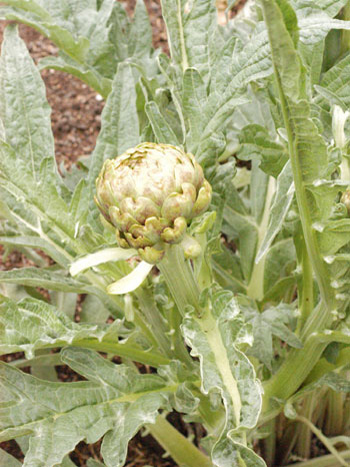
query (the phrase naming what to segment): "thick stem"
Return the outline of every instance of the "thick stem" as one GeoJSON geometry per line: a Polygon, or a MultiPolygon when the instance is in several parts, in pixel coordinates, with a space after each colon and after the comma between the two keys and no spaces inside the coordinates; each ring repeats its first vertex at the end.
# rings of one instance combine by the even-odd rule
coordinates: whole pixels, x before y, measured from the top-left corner
{"type": "Polygon", "coordinates": [[[277,397],[283,400],[287,400],[300,386],[313,368],[315,364],[320,358],[327,344],[317,342],[315,339],[311,339],[304,345],[303,349],[292,349],[287,358],[278,371],[272,378],[265,383],[264,387],[263,408],[261,420],[263,422],[277,414],[282,408],[272,408],[270,400],[273,397],[277,397]]]}
{"type": "Polygon", "coordinates": [[[192,306],[198,311],[198,302],[200,291],[193,274],[189,261],[185,260],[183,251],[181,247],[177,245],[172,245],[167,251],[165,256],[162,261],[157,265],[163,275],[173,298],[182,316],[184,316],[188,305],[192,306]]]}
{"type": "Polygon", "coordinates": [[[342,434],[343,430],[343,415],[344,399],[343,394],[330,389],[328,392],[328,401],[327,416],[324,431],[329,436],[336,436],[342,434]]]}
{"type": "MultiPolygon", "coordinates": [[[[184,259],[184,254],[182,248],[176,245],[172,245],[159,265],[159,268],[163,275],[173,297],[182,315],[185,316],[188,305],[192,306],[197,314],[197,320],[200,327],[207,340],[223,382],[231,398],[237,425],[238,427],[240,421],[241,403],[240,395],[236,381],[232,373],[224,343],[216,322],[210,311],[209,306],[202,310],[199,302],[200,292],[199,286],[196,282],[189,262],[184,259]]],[[[241,441],[245,443],[244,434],[241,441]]]]}
{"type": "Polygon", "coordinates": [[[264,459],[268,467],[272,467],[275,465],[276,447],[276,419],[272,419],[266,424],[266,428],[268,428],[270,432],[269,436],[265,437],[263,441],[263,449],[264,459]]]}
{"type": "Polygon", "coordinates": [[[167,331],[166,325],[155,303],[153,298],[149,292],[141,287],[135,291],[135,293],[139,301],[139,305],[149,324],[151,328],[155,338],[165,355],[170,358],[172,357],[169,342],[166,335],[167,331]]]}
{"type": "MultiPolygon", "coordinates": [[[[298,455],[302,458],[310,458],[311,442],[311,431],[309,427],[304,423],[300,423],[299,425],[297,445],[296,447],[298,455]]],[[[312,420],[313,413],[315,404],[315,394],[310,394],[305,397],[302,408],[302,412],[308,420],[312,420]]]]}
{"type": "Polygon", "coordinates": [[[298,319],[297,330],[296,330],[299,335],[305,324],[308,318],[311,316],[314,305],[313,302],[313,273],[311,264],[306,248],[305,244],[303,241],[302,258],[301,262],[302,264],[302,292],[300,308],[301,313],[298,319]]]}
{"type": "Polygon", "coordinates": [[[159,416],[156,421],[156,423],[152,425],[148,425],[148,428],[151,434],[180,467],[212,467],[213,465],[209,458],[204,454],[192,443],[180,433],[163,417],[159,416]]]}

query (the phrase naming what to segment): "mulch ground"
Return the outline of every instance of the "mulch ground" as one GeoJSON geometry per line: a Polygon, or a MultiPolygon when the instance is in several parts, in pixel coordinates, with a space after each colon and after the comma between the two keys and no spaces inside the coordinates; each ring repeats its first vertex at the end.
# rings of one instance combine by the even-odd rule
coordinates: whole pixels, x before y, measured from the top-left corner
{"type": "MultiPolygon", "coordinates": [[[[52,110],[52,127],[55,139],[56,155],[58,165],[67,169],[81,156],[90,154],[95,146],[96,139],[100,129],[101,115],[104,103],[98,95],[86,85],[70,75],[54,70],[43,70],[42,75],[47,91],[47,98],[52,110]]],[[[164,457],[164,451],[151,436],[144,436],[137,434],[130,443],[127,461],[125,465],[129,467],[142,467],[146,466],[163,467],[177,466],[170,457],[164,457]]],[[[37,32],[27,26],[19,25],[20,36],[26,43],[31,55],[36,62],[47,55],[56,55],[58,51],[56,46],[37,32]]],[[[144,0],[149,13],[153,31],[153,42],[155,47],[161,47],[165,53],[169,53],[164,23],[161,15],[160,0],[144,0]]],[[[92,458],[102,461],[100,454],[100,442],[90,446],[82,441],[70,455],[73,462],[80,467],[85,467],[88,459],[92,458]]],[[[0,245],[0,270],[8,270],[13,268],[30,266],[31,262],[18,252],[13,252],[4,259],[2,257],[3,249],[0,245]]],[[[200,436],[204,434],[195,431],[200,427],[193,427],[183,422],[179,414],[171,414],[171,422],[186,435],[193,434],[200,436]]],[[[23,455],[15,440],[10,442],[0,443],[0,447],[13,455],[23,462],[23,455]]],[[[57,374],[61,381],[73,381],[79,378],[68,367],[57,367],[57,374]]],[[[128,13],[132,14],[136,0],[127,0],[124,4],[128,13]]],[[[4,356],[0,358],[6,361],[22,357],[21,353],[10,356],[4,356]]],[[[0,44],[6,23],[2,22],[0,26],[0,44]]],[[[239,3],[240,7],[246,0],[242,0],[239,3]]]]}

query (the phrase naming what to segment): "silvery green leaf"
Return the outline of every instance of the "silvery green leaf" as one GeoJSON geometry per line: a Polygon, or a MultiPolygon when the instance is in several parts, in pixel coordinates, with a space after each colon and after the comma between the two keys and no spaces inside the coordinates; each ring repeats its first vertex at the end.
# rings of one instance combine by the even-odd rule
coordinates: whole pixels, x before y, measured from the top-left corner
{"type": "Polygon", "coordinates": [[[7,271],[0,271],[0,281],[4,283],[20,284],[31,287],[42,287],[51,290],[80,293],[84,293],[89,287],[88,283],[75,280],[61,273],[52,270],[32,267],[14,269],[7,271]]]}
{"type": "MultiPolygon", "coordinates": [[[[35,365],[31,367],[31,374],[37,378],[47,381],[51,381],[54,382],[58,381],[58,376],[55,368],[55,364],[50,363],[50,359],[45,363],[49,363],[45,365],[43,361],[41,365],[35,365]]],[[[50,349],[41,349],[36,351],[36,354],[39,356],[43,355],[44,356],[52,356],[50,349]]]]}
{"type": "Polygon", "coordinates": [[[167,389],[162,379],[154,375],[139,375],[135,369],[121,365],[115,365],[92,351],[74,348],[62,351],[62,357],[65,363],[84,376],[88,381],[73,383],[51,383],[37,379],[5,364],[1,365],[0,378],[3,389],[0,397],[7,403],[3,406],[0,427],[0,439],[4,440],[30,433],[29,449],[26,455],[24,466],[41,464],[50,467],[62,462],[64,455],[74,449],[75,445],[82,440],[92,444],[107,433],[107,437],[102,444],[102,451],[106,465],[110,467],[122,466],[125,460],[128,442],[144,423],[154,423],[160,408],[167,406],[167,389]]]}
{"type": "Polygon", "coordinates": [[[264,276],[263,280],[264,294],[271,297],[272,290],[274,296],[273,300],[278,301],[283,299],[286,289],[294,285],[295,286],[296,277],[294,277],[294,271],[296,263],[296,256],[294,244],[292,238],[287,238],[276,241],[267,251],[264,266],[264,276]]]}
{"type": "Polygon", "coordinates": [[[112,84],[112,90],[108,97],[106,104],[102,113],[101,128],[93,154],[89,175],[89,189],[92,194],[95,181],[104,161],[108,158],[113,158],[121,154],[127,149],[139,143],[139,124],[136,106],[136,96],[135,85],[131,65],[122,63],[118,65],[118,69],[112,84]]]}
{"type": "Polygon", "coordinates": [[[317,43],[325,37],[331,29],[336,29],[349,30],[350,28],[349,22],[331,18],[324,12],[317,11],[313,14],[309,14],[308,16],[299,18],[298,23],[300,30],[300,41],[308,45],[312,45],[317,43]]]}
{"type": "Polygon", "coordinates": [[[36,67],[28,52],[25,44],[19,37],[15,26],[6,27],[1,53],[0,66],[0,116],[5,129],[6,141],[20,156],[19,158],[27,163],[27,169],[31,174],[34,181],[38,183],[43,160],[50,158],[50,167],[46,174],[48,179],[41,182],[47,184],[57,182],[57,176],[54,153],[54,143],[50,120],[51,110],[46,99],[46,93],[45,86],[36,67]]]}
{"type": "Polygon", "coordinates": [[[1,353],[12,353],[16,351],[25,351],[28,358],[32,358],[34,350],[42,348],[46,346],[54,346],[55,343],[68,344],[83,338],[97,338],[101,339],[108,329],[91,325],[79,325],[73,322],[67,317],[65,313],[44,302],[30,298],[22,300],[17,303],[11,300],[2,297],[0,305],[1,311],[0,324],[1,322],[1,353]]]}
{"type": "Polygon", "coordinates": [[[137,361],[139,360],[147,364],[156,365],[167,363],[167,359],[163,358],[158,354],[144,351],[136,341],[129,345],[126,338],[122,343],[118,343],[118,335],[127,338],[130,332],[121,327],[121,320],[115,320],[112,325],[78,324],[73,322],[62,312],[42,301],[31,298],[24,299],[17,303],[12,300],[1,297],[0,308],[2,312],[0,316],[0,348],[2,354],[24,351],[27,358],[33,358],[33,353],[35,349],[61,347],[67,345],[78,345],[95,348],[97,344],[104,351],[122,355],[137,361]]]}
{"type": "Polygon", "coordinates": [[[329,70],[324,74],[320,86],[316,89],[320,91],[324,88],[332,96],[334,96],[333,102],[338,101],[345,111],[350,105],[349,91],[350,87],[347,80],[350,70],[350,55],[348,55],[338,62],[329,70]]]}
{"type": "Polygon", "coordinates": [[[74,76],[75,76],[84,82],[106,99],[111,90],[111,79],[103,77],[95,70],[81,64],[72,59],[67,55],[62,53],[57,57],[51,55],[40,60],[38,66],[39,70],[49,69],[53,69],[69,73],[74,76]]]}
{"type": "Polygon", "coordinates": [[[172,60],[184,71],[190,67],[196,67],[205,76],[209,70],[209,41],[211,40],[216,28],[216,9],[213,1],[201,0],[188,4],[183,0],[162,0],[162,12],[167,29],[172,60]]]}
{"type": "Polygon", "coordinates": [[[260,161],[260,168],[265,172],[276,177],[278,176],[285,164],[288,158],[288,155],[284,146],[279,142],[271,138],[266,128],[256,124],[250,124],[242,129],[239,135],[239,139],[241,146],[237,154],[240,159],[245,160],[250,160],[254,159],[260,161]]]}
{"type": "Polygon", "coordinates": [[[30,366],[31,367],[48,366],[52,366],[63,365],[60,353],[44,353],[46,354],[41,354],[32,358],[27,359],[27,358],[20,359],[11,361],[10,364],[18,368],[22,368],[30,366]]]}
{"type": "Polygon", "coordinates": [[[265,255],[268,249],[281,229],[286,216],[294,196],[293,179],[290,163],[288,162],[283,169],[277,179],[277,184],[275,196],[271,208],[267,230],[256,257],[256,262],[259,262],[261,258],[265,255]]]}
{"type": "Polygon", "coordinates": [[[322,39],[314,44],[309,46],[303,43],[299,43],[299,50],[304,63],[307,66],[310,78],[310,85],[318,84],[319,83],[322,70],[324,49],[325,47],[325,41],[326,40],[322,39]]]}
{"type": "Polygon", "coordinates": [[[52,242],[47,241],[46,239],[34,236],[8,235],[6,236],[0,236],[0,244],[13,247],[19,249],[22,247],[28,247],[31,249],[39,249],[43,251],[49,255],[52,259],[63,267],[67,267],[69,263],[67,258],[57,246],[52,242]]]}
{"type": "Polygon", "coordinates": [[[102,324],[106,322],[110,314],[108,310],[103,304],[100,299],[95,296],[91,295],[87,295],[84,300],[82,304],[82,309],[80,314],[80,318],[81,322],[86,323],[98,324],[102,324]]]}
{"type": "Polygon", "coordinates": [[[334,17],[340,11],[342,7],[344,7],[348,0],[319,0],[316,2],[310,2],[302,0],[294,0],[292,2],[296,9],[298,13],[303,14],[304,7],[306,11],[310,10],[310,5],[312,8],[321,10],[331,17],[334,17]]]}
{"type": "Polygon", "coordinates": [[[220,440],[216,445],[213,452],[212,457],[215,466],[222,467],[232,467],[232,463],[234,462],[233,466],[234,465],[245,467],[266,467],[266,464],[263,459],[256,454],[252,449],[248,448],[240,443],[234,443],[228,436],[228,438],[220,440]]]}
{"type": "Polygon", "coordinates": [[[171,144],[177,146],[181,145],[171,126],[166,119],[162,114],[156,102],[151,101],[146,103],[145,108],[146,113],[149,119],[154,134],[157,142],[162,143],[171,144]]]}
{"type": "Polygon", "coordinates": [[[133,21],[130,28],[129,37],[130,42],[128,47],[129,57],[138,57],[142,58],[145,56],[149,55],[150,51],[152,48],[152,31],[148,14],[143,0],[137,0],[134,13],[133,21]]]}
{"type": "Polygon", "coordinates": [[[106,465],[101,462],[91,458],[87,460],[87,467],[103,467],[106,465]]]}
{"type": "Polygon", "coordinates": [[[265,173],[260,169],[258,162],[253,160],[252,163],[251,174],[250,197],[250,206],[251,214],[257,223],[257,224],[261,224],[263,221],[263,216],[268,214],[266,212],[266,199],[268,195],[268,191],[271,187],[272,193],[274,190],[274,181],[265,173]]]}
{"type": "Polygon", "coordinates": [[[244,323],[237,302],[229,291],[221,291],[214,294],[206,306],[202,316],[197,316],[193,311],[187,314],[181,327],[184,336],[187,343],[191,348],[191,355],[199,357],[200,362],[202,385],[202,390],[206,395],[212,391],[219,391],[224,403],[226,414],[225,422],[222,428],[221,434],[213,448],[212,458],[216,466],[227,466],[229,460],[242,458],[247,460],[249,466],[265,464],[261,463],[255,464],[250,463],[255,456],[249,448],[243,446],[241,436],[244,430],[255,426],[259,414],[261,401],[261,389],[255,375],[254,370],[246,356],[238,350],[235,344],[244,323]]]}
{"type": "Polygon", "coordinates": [[[51,302],[56,308],[63,312],[72,320],[74,320],[77,302],[78,297],[76,293],[70,293],[59,291],[52,291],[50,294],[51,302]]]}
{"type": "MultiPolygon", "coordinates": [[[[183,106],[184,116],[188,121],[190,135],[189,137],[192,144],[200,140],[203,118],[206,112],[207,98],[206,86],[198,70],[194,68],[189,68],[184,72],[183,83],[183,106]]],[[[189,143],[189,148],[191,151],[191,143],[189,143]]]]}
{"type": "Polygon", "coordinates": [[[316,390],[325,386],[331,389],[336,392],[341,392],[350,393],[350,385],[348,380],[340,375],[334,372],[330,372],[325,374],[320,378],[318,380],[306,385],[289,399],[286,404],[285,410],[288,414],[292,414],[295,409],[294,409],[293,405],[299,401],[308,394],[316,390]]]}
{"type": "Polygon", "coordinates": [[[22,463],[10,454],[5,451],[6,450],[0,449],[0,464],[4,467],[21,467],[22,465],[22,463]]]}
{"type": "Polygon", "coordinates": [[[5,4],[14,6],[2,7],[0,10],[0,16],[6,19],[25,23],[38,30],[39,32],[48,37],[59,47],[63,49],[66,53],[79,62],[84,61],[90,44],[88,39],[82,36],[77,39],[68,28],[72,30],[71,23],[66,21],[64,24],[59,25],[58,22],[52,20],[49,13],[34,0],[8,0],[5,4]]]}

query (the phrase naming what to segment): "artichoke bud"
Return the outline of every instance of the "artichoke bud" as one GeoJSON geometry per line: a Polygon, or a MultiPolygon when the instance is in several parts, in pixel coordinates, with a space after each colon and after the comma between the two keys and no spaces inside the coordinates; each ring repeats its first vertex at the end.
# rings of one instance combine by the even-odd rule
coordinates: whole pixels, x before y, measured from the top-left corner
{"type": "MultiPolygon", "coordinates": [[[[201,166],[196,161],[192,154],[186,153],[179,148],[165,144],[143,143],[111,160],[106,160],[96,182],[97,193],[95,201],[105,220],[111,224],[116,230],[117,241],[122,248],[136,248],[142,259],[150,263],[155,264],[161,260],[169,244],[182,242],[186,235],[188,225],[192,219],[203,213],[210,204],[212,191],[209,183],[205,180],[201,166]]],[[[192,249],[196,250],[193,243],[192,249]]]]}

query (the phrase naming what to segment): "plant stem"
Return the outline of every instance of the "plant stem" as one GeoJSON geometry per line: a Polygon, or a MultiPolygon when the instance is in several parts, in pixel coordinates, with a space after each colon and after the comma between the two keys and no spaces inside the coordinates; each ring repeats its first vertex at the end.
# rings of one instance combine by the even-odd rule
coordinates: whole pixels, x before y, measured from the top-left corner
{"type": "MultiPolygon", "coordinates": [[[[311,432],[310,427],[303,423],[299,423],[298,435],[297,446],[296,445],[298,455],[302,458],[310,458],[311,440],[311,432]]],[[[315,394],[308,394],[304,399],[302,408],[302,412],[308,420],[312,420],[313,413],[315,404],[315,394]]]]}
{"type": "Polygon", "coordinates": [[[155,303],[153,298],[150,293],[145,288],[139,287],[135,292],[136,297],[138,298],[140,307],[142,311],[145,316],[147,321],[151,328],[155,339],[166,356],[171,357],[170,352],[170,348],[168,340],[166,336],[167,328],[165,323],[155,303]]]}
{"type": "Polygon", "coordinates": [[[180,467],[211,467],[213,465],[208,457],[203,453],[191,442],[174,428],[163,416],[159,416],[157,419],[155,424],[147,426],[151,434],[180,467]]]}
{"type": "Polygon", "coordinates": [[[310,429],[333,455],[338,461],[342,466],[348,467],[348,463],[340,456],[338,452],[334,447],[330,440],[315,426],[313,424],[311,421],[304,417],[299,415],[296,419],[306,424],[310,429]]]}
{"type": "Polygon", "coordinates": [[[330,389],[328,392],[328,401],[327,416],[325,425],[324,430],[327,435],[332,436],[336,436],[342,434],[343,428],[343,411],[344,401],[343,394],[330,389]]]}
{"type": "MultiPolygon", "coordinates": [[[[234,378],[223,339],[215,319],[212,314],[209,306],[202,309],[199,302],[200,294],[199,286],[195,280],[193,272],[189,262],[184,259],[184,254],[182,248],[177,245],[172,245],[159,265],[159,268],[162,273],[181,314],[185,316],[188,305],[192,306],[196,312],[197,316],[196,320],[204,335],[214,358],[223,383],[231,399],[235,416],[237,426],[239,426],[241,409],[241,397],[238,388],[237,382],[234,378]]],[[[245,444],[245,437],[243,433],[241,442],[245,444]]]]}
{"type": "Polygon", "coordinates": [[[302,289],[301,304],[300,308],[302,313],[298,319],[297,329],[296,331],[299,336],[303,328],[308,318],[311,316],[314,305],[313,302],[313,273],[311,263],[307,252],[305,243],[303,242],[302,253],[302,261],[301,259],[302,267],[302,289]]]}
{"type": "MultiPolygon", "coordinates": [[[[330,455],[321,456],[314,459],[303,462],[300,462],[293,464],[293,467],[339,467],[339,463],[337,459],[334,455],[330,454],[330,455]]],[[[338,453],[338,457],[340,457],[345,460],[350,460],[350,450],[346,450],[348,451],[343,451],[338,453]]]]}
{"type": "MultiPolygon", "coordinates": [[[[263,402],[262,421],[266,418],[270,418],[273,413],[279,412],[280,409],[273,409],[270,404],[270,398],[275,397],[285,400],[295,392],[304,381],[317,362],[318,362],[324,350],[328,343],[323,343],[316,339],[311,338],[304,340],[304,347],[301,349],[291,349],[287,357],[275,375],[264,384],[264,393],[263,402]]],[[[313,320],[321,314],[319,310],[325,306],[321,303],[313,312],[308,321],[313,320]]],[[[315,328],[318,326],[315,323],[315,328]]]]}
{"type": "Polygon", "coordinates": [[[172,245],[167,251],[163,260],[159,263],[158,267],[165,279],[166,283],[170,290],[172,296],[182,316],[184,316],[188,305],[192,306],[199,312],[199,307],[198,302],[200,291],[193,274],[189,261],[185,260],[182,248],[177,245],[172,245]]]}
{"type": "Polygon", "coordinates": [[[276,418],[274,418],[267,423],[265,427],[269,429],[270,433],[263,441],[263,449],[264,459],[268,467],[272,467],[275,465],[276,445],[276,418]]]}

